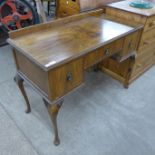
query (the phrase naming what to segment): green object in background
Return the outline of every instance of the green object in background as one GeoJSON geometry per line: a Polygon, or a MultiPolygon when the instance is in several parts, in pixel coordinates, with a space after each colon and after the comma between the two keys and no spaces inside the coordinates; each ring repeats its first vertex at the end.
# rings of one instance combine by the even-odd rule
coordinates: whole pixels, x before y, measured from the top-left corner
{"type": "Polygon", "coordinates": [[[153,8],[154,5],[150,2],[149,2],[142,0],[136,0],[131,2],[130,3],[131,8],[132,7],[144,9],[149,9],[153,8]]]}

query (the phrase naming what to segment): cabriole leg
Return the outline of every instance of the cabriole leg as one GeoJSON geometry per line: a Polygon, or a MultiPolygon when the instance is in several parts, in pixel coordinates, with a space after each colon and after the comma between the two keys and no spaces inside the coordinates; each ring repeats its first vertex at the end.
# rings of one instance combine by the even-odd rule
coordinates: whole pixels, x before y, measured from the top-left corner
{"type": "Polygon", "coordinates": [[[54,137],[55,135],[54,139],[54,143],[55,145],[59,145],[60,143],[59,134],[58,133],[57,120],[57,116],[60,109],[62,105],[63,101],[61,101],[61,102],[50,105],[44,98],[43,100],[47,108],[49,114],[52,121],[53,126],[54,130],[54,135],[55,133],[54,137]]]}
{"type": "Polygon", "coordinates": [[[24,87],[23,83],[24,81],[17,73],[16,76],[14,79],[18,85],[19,88],[26,102],[26,104],[27,108],[25,112],[28,113],[32,112],[31,111],[31,109],[29,101],[25,90],[24,87]]]}

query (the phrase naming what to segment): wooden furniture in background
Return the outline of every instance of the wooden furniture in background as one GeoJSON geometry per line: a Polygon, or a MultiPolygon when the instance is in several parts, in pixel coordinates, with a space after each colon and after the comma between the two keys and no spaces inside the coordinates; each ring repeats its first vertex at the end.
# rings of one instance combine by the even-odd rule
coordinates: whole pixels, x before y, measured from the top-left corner
{"type": "MultiPolygon", "coordinates": [[[[125,61],[121,63],[119,63],[113,59],[108,59],[103,63],[102,67],[101,67],[103,71],[109,74],[113,77],[124,83],[125,77],[127,75],[123,74],[128,71],[131,72],[131,77],[129,78],[127,83],[129,84],[137,78],[148,69],[155,64],[155,7],[151,9],[140,9],[134,8],[129,6],[129,2],[127,1],[121,1],[123,2],[119,2],[107,5],[106,10],[106,14],[113,16],[116,19],[120,18],[125,21],[123,22],[126,23],[136,23],[143,24],[144,26],[143,32],[141,36],[140,43],[138,47],[136,61],[135,59],[135,63],[132,68],[129,69],[128,64],[129,66],[128,61],[125,61]]],[[[129,87],[126,85],[125,83],[125,87],[129,87]]]]}
{"type": "Polygon", "coordinates": [[[64,17],[80,13],[81,12],[82,12],[94,9],[100,8],[104,8],[104,6],[105,4],[115,2],[120,0],[57,0],[57,6],[56,15],[59,19],[59,17],[64,17]]]}
{"type": "Polygon", "coordinates": [[[110,57],[119,55],[119,59],[121,60],[133,58],[139,41],[139,34],[142,28],[141,26],[132,27],[132,26],[122,24],[109,20],[106,15],[102,14],[102,10],[90,12],[59,19],[48,23],[33,26],[12,32],[10,32],[10,39],[8,39],[9,44],[13,47],[13,51],[17,69],[16,81],[27,103],[27,112],[30,112],[30,105],[23,84],[24,81],[28,83],[36,90],[40,93],[51,117],[52,123],[53,121],[55,135],[54,144],[58,145],[60,142],[58,134],[57,121],[57,115],[62,104],[64,96],[81,86],[84,82],[84,71],[90,67],[110,57]],[[132,37],[133,42],[130,41],[132,37]]]}

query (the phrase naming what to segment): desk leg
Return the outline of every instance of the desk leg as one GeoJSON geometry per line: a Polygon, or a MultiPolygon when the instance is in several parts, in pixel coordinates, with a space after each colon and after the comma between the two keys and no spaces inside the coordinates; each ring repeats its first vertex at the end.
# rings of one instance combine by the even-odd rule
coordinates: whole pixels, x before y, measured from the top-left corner
{"type": "Polygon", "coordinates": [[[128,71],[125,82],[124,83],[124,88],[128,89],[129,85],[129,81],[132,74],[133,67],[135,63],[135,55],[134,55],[129,58],[130,60],[130,64],[128,70],[128,71]]]}
{"type": "Polygon", "coordinates": [[[51,118],[53,124],[54,132],[55,136],[54,134],[55,138],[54,139],[54,144],[57,145],[61,144],[60,143],[59,134],[58,133],[57,120],[57,116],[60,109],[62,105],[63,101],[61,101],[61,102],[50,105],[44,98],[43,100],[47,108],[49,114],[51,118]]]}
{"type": "Polygon", "coordinates": [[[31,109],[29,101],[25,90],[24,87],[23,83],[24,81],[17,73],[15,79],[15,80],[18,85],[19,88],[26,102],[27,110],[26,108],[26,113],[30,113],[31,111],[31,109]]]}

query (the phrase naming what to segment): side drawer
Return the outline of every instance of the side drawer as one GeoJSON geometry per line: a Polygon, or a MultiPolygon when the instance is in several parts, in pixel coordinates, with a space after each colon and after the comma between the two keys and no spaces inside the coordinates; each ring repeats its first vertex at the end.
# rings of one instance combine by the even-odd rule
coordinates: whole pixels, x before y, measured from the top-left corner
{"type": "Polygon", "coordinates": [[[139,54],[137,58],[133,69],[133,73],[132,76],[137,76],[137,75],[142,73],[153,64],[153,51],[152,53],[151,49],[143,51],[141,54],[139,54]]]}
{"type": "Polygon", "coordinates": [[[144,31],[147,31],[151,29],[155,28],[155,14],[154,16],[148,17],[144,28],[144,31]]]}
{"type": "Polygon", "coordinates": [[[139,50],[142,50],[148,48],[153,45],[155,44],[155,28],[153,29],[152,29],[148,31],[143,33],[139,48],[139,50]]]}
{"type": "Polygon", "coordinates": [[[83,58],[79,58],[79,59],[74,60],[66,64],[61,66],[54,69],[49,72],[49,80],[50,90],[51,94],[50,99],[54,100],[59,98],[63,96],[71,91],[75,88],[82,84],[84,81],[84,77],[83,62],[83,58]]]}
{"type": "Polygon", "coordinates": [[[122,58],[123,60],[128,58],[130,54],[137,50],[140,38],[141,32],[142,31],[139,31],[135,32],[125,37],[123,48],[122,52],[119,53],[119,57],[121,61],[122,58]]]}

